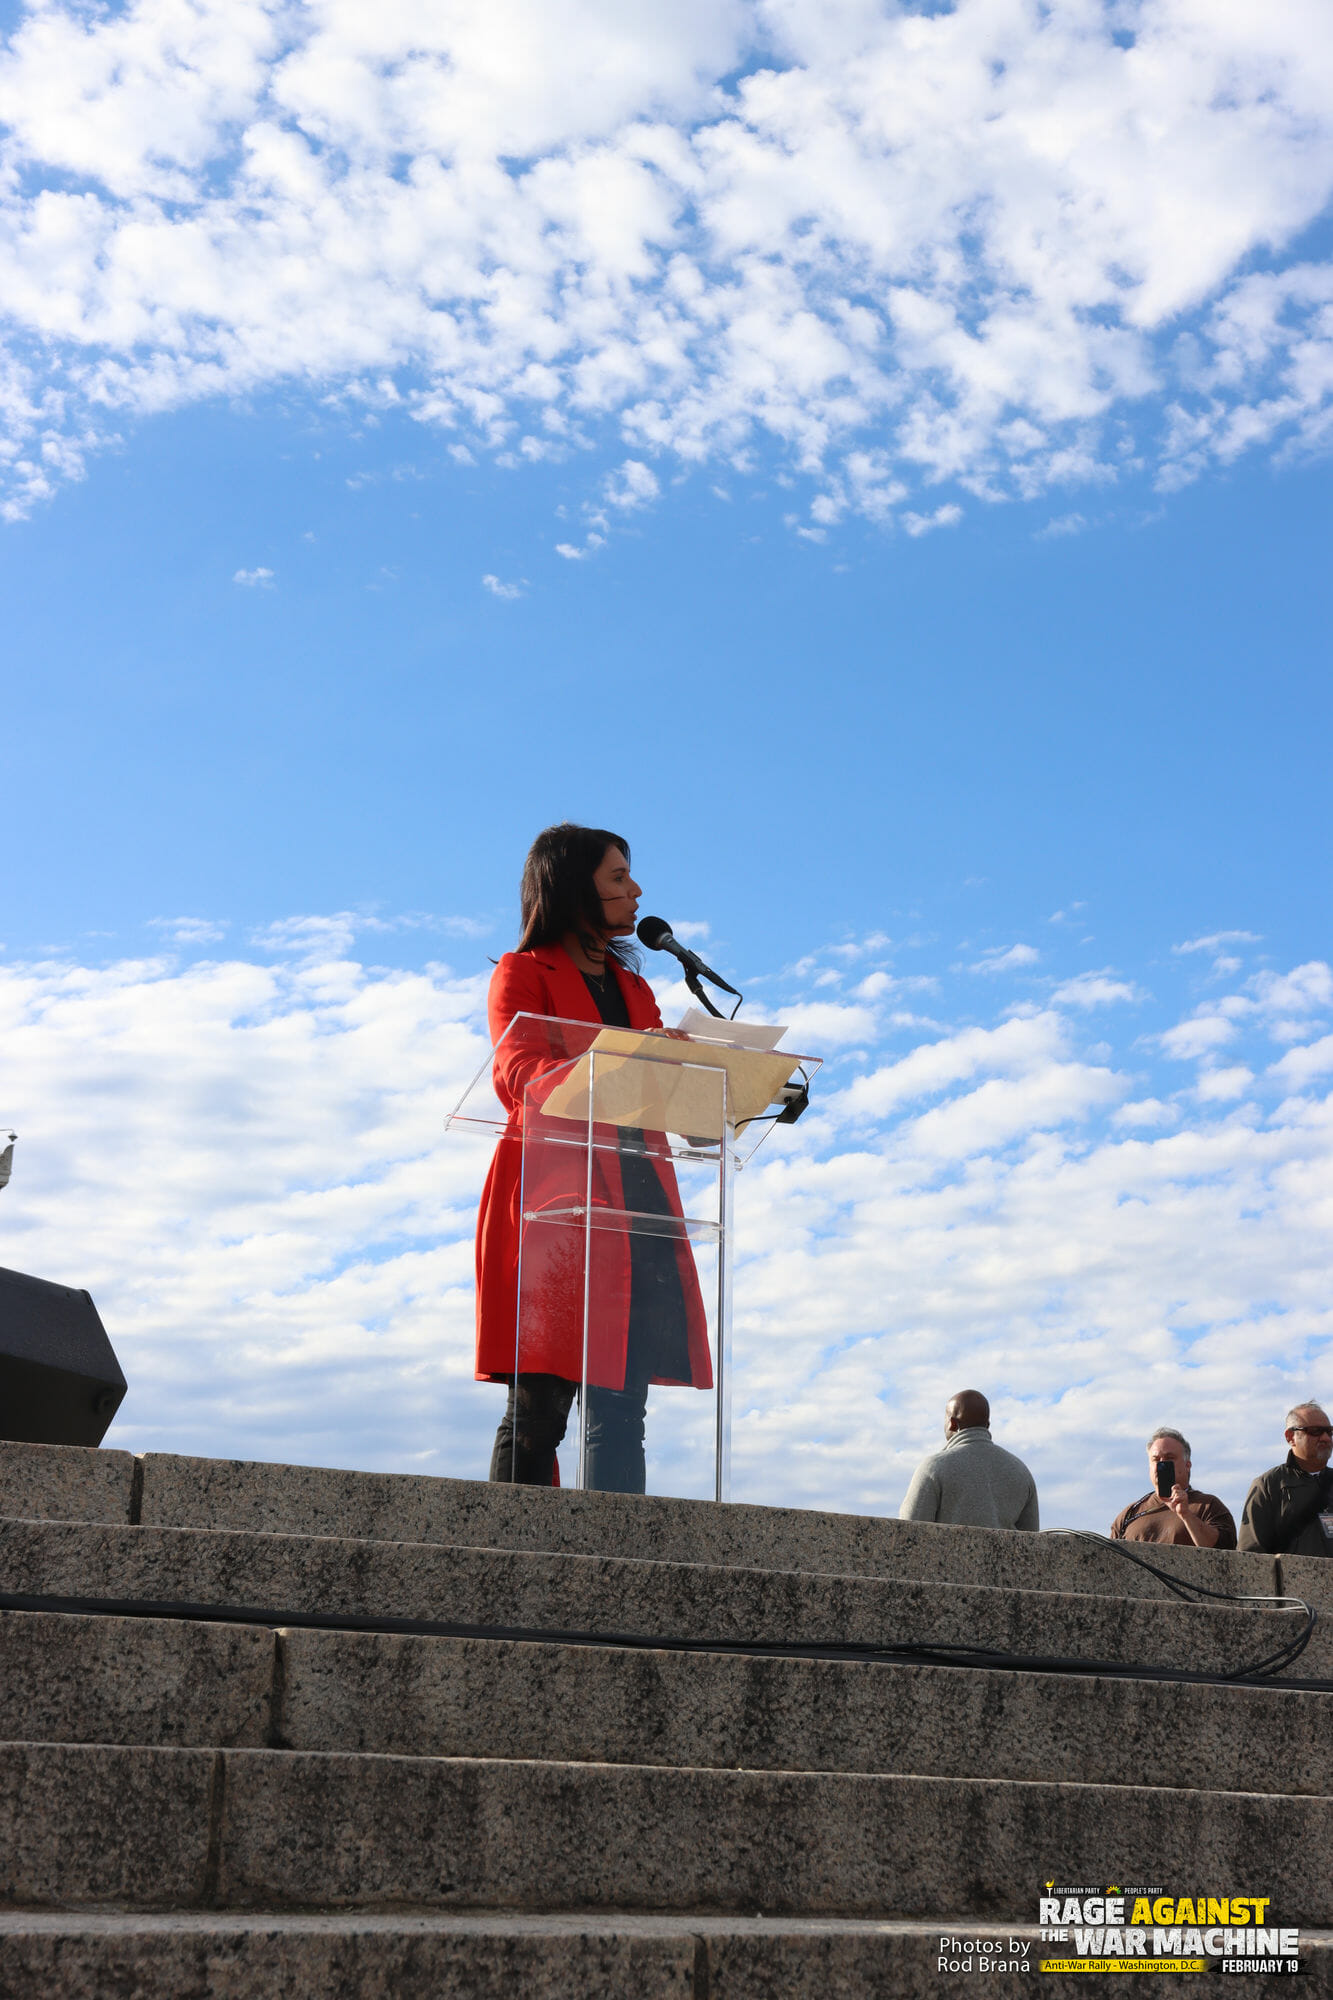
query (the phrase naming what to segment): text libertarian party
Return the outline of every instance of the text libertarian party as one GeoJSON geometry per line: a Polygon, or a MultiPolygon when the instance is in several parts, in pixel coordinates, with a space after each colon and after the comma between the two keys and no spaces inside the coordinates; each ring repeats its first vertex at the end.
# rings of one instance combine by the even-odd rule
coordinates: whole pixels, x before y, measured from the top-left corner
{"type": "Polygon", "coordinates": [[[1075,1950],[1082,1957],[1149,1957],[1205,1956],[1217,1959],[1294,1957],[1300,1949],[1298,1929],[1261,1928],[1271,1897],[1136,1897],[1127,1921],[1125,1896],[1108,1895],[1085,1897],[1043,1897],[1038,1901],[1043,1940],[1066,1942],[1072,1926],[1075,1950]]]}

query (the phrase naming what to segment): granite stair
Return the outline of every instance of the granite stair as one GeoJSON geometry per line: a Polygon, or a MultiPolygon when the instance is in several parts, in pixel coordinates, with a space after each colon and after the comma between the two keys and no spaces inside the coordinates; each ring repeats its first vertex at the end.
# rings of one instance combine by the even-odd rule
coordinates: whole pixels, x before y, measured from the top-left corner
{"type": "MultiPolygon", "coordinates": [[[[1248,1599],[1189,1601],[1097,1541],[967,1530],[792,1510],[495,1487],[469,1482],[0,1443],[0,1943],[0,1997],[369,1996],[708,1996],[931,1994],[967,1975],[939,1971],[942,1938],[1003,1946],[997,1964],[1036,1963],[1039,1882],[1150,1880],[1269,1895],[1306,1941],[1305,1992],[1333,1992],[1333,1871],[1309,1862],[1333,1847],[1326,1747],[1333,1739],[1333,1616],[1275,1681],[1225,1684],[1333,1608],[1333,1564],[1189,1550],[1151,1552],[1176,1583],[1248,1599]]],[[[988,1970],[986,1988],[1074,1992],[1084,1977],[988,1970]]]]}

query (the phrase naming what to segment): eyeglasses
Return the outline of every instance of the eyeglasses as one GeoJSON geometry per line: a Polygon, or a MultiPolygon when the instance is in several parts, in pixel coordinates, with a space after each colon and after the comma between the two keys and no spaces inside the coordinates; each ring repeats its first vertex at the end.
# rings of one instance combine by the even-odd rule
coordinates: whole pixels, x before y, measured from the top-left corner
{"type": "Polygon", "coordinates": [[[1320,1437],[1333,1438],[1333,1425],[1326,1424],[1318,1426],[1296,1426],[1292,1427],[1294,1434],[1303,1434],[1310,1437],[1320,1437]]]}

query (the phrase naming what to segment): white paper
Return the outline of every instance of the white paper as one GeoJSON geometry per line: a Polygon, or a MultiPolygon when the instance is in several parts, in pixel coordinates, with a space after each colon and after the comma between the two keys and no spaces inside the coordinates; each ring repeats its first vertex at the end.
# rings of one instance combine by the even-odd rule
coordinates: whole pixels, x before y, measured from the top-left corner
{"type": "Polygon", "coordinates": [[[763,1051],[774,1050],[786,1032],[786,1025],[769,1025],[716,1018],[704,1010],[691,1007],[677,1024],[678,1028],[693,1037],[732,1043],[752,1050],[763,1051]]]}
{"type": "Polygon", "coordinates": [[[723,1136],[723,1094],[714,1073],[723,1070],[727,1077],[726,1110],[737,1128],[761,1114],[776,1098],[799,1060],[788,1052],[730,1046],[700,1037],[679,1040],[654,1032],[602,1026],[593,1045],[554,1086],[543,1090],[540,1112],[542,1119],[587,1121],[689,1135],[713,1141],[723,1136]]]}

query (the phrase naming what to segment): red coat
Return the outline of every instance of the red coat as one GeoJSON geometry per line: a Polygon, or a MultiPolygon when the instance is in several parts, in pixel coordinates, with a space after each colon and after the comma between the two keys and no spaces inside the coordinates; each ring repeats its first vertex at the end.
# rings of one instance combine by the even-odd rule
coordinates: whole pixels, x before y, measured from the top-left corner
{"type": "MultiPolygon", "coordinates": [[[[507,1381],[514,1374],[518,1289],[523,1092],[544,1062],[530,1049],[501,1053],[494,1065],[494,1087],[509,1115],[505,1135],[499,1140],[482,1194],[476,1238],[477,1378],[507,1381]]],[[[524,1372],[550,1373],[577,1382],[583,1369],[583,1230],[546,1228],[529,1232],[548,1246],[558,1238],[563,1247],[560,1263],[544,1257],[539,1300],[534,1292],[532,1256],[525,1277],[525,1322],[520,1365],[524,1372]]],[[[492,977],[488,999],[489,1027],[494,1044],[519,1012],[602,1024],[584,979],[562,946],[505,954],[492,977]]],[[[590,1289],[600,1308],[589,1320],[589,1382],[617,1389],[624,1387],[630,1298],[630,1239],[622,1229],[594,1229],[590,1289]]],[[[587,1150],[575,1145],[530,1147],[528,1208],[586,1198],[587,1150]]],[[[690,1382],[699,1389],[713,1386],[705,1313],[691,1246],[682,1236],[674,1245],[686,1313],[690,1382]]],[[[613,967],[633,1029],[661,1028],[660,1012],[648,983],[623,967],[613,967]]],[[[594,1201],[615,1209],[623,1206],[618,1156],[613,1145],[594,1149],[594,1201]]],[[[669,1158],[653,1158],[671,1213],[682,1215],[679,1192],[669,1158]]]]}

